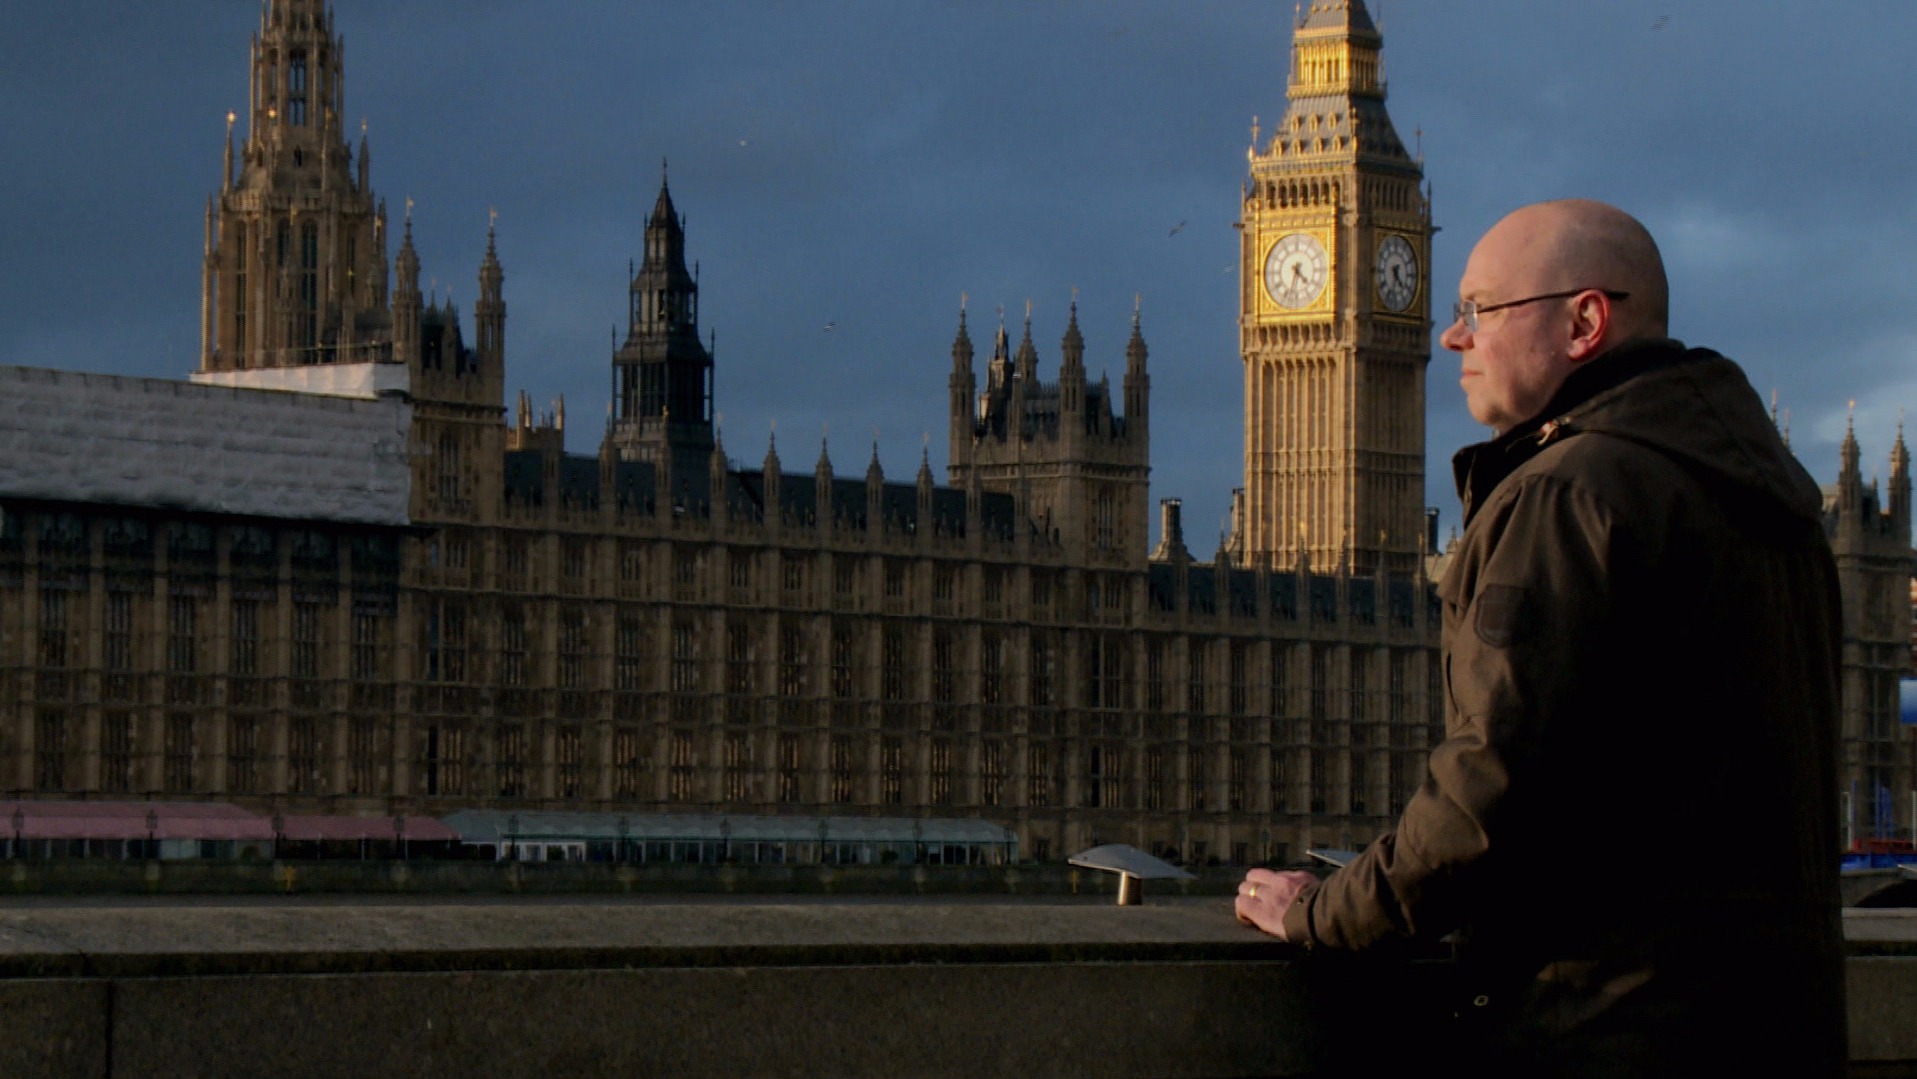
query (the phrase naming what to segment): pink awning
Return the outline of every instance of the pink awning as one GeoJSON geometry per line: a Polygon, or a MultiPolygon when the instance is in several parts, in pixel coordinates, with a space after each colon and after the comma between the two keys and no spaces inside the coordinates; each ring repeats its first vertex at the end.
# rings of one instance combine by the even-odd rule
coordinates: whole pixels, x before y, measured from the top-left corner
{"type": "Polygon", "coordinates": [[[0,832],[30,840],[46,839],[141,840],[149,839],[206,840],[271,840],[274,834],[270,820],[234,806],[214,803],[70,801],[0,801],[0,832]]]}
{"type": "MultiPolygon", "coordinates": [[[[281,833],[284,839],[294,841],[320,841],[393,840],[399,836],[392,816],[367,817],[321,815],[289,816],[283,817],[281,833]]],[[[435,818],[406,816],[404,820],[404,839],[410,842],[456,841],[459,835],[435,818]]]]}

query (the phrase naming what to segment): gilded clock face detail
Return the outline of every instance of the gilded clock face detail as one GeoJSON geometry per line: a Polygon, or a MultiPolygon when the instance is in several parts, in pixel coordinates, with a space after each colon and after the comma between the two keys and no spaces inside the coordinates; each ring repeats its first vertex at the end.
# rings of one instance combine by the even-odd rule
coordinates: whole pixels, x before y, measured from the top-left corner
{"type": "Polygon", "coordinates": [[[1308,306],[1320,296],[1327,282],[1329,268],[1327,254],[1319,238],[1307,233],[1293,233],[1280,238],[1270,250],[1265,261],[1264,280],[1266,291],[1274,302],[1287,309],[1298,309],[1308,306]]]}
{"type": "Polygon", "coordinates": [[[1378,246],[1376,263],[1378,296],[1386,309],[1393,312],[1403,312],[1409,308],[1418,292],[1419,268],[1416,254],[1407,240],[1398,234],[1386,235],[1378,246]]]}

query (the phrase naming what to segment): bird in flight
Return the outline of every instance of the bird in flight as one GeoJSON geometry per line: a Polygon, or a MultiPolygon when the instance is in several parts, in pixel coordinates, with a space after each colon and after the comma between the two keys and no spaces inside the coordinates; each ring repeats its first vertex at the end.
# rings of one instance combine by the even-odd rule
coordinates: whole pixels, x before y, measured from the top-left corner
{"type": "Polygon", "coordinates": [[[1184,229],[1187,223],[1186,221],[1182,220],[1172,227],[1168,235],[1174,236],[1184,229]]]}
{"type": "Polygon", "coordinates": [[[836,321],[830,321],[824,325],[822,332],[832,332],[836,327],[836,321]]]}

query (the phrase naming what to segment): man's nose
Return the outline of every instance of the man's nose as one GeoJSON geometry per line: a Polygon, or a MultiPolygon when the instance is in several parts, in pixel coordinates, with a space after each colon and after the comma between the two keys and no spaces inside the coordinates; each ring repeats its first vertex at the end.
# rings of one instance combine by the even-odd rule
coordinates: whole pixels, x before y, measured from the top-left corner
{"type": "Polygon", "coordinates": [[[1449,350],[1462,353],[1466,349],[1470,341],[1470,333],[1462,319],[1454,319],[1450,325],[1444,330],[1440,337],[1440,342],[1443,347],[1449,350]]]}

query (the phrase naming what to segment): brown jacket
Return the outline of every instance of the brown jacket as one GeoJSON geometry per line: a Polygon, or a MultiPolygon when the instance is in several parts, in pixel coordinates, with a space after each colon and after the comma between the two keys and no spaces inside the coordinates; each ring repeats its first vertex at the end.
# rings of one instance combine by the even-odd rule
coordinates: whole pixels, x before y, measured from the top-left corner
{"type": "Polygon", "coordinates": [[[1285,918],[1291,939],[1322,950],[1369,950],[1394,939],[1430,939],[1459,930],[1460,1023],[1478,1046],[1528,1074],[1654,1074],[1761,1060],[1766,1072],[1838,1074],[1844,1060],[1841,934],[1836,886],[1839,593],[1816,484],[1782,443],[1741,370],[1717,354],[1662,340],[1621,346],[1576,372],[1538,419],[1456,457],[1466,528],[1440,585],[1447,735],[1395,830],[1302,897],[1285,918]]]}

